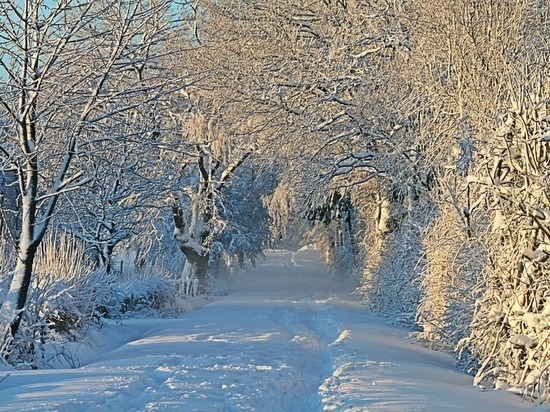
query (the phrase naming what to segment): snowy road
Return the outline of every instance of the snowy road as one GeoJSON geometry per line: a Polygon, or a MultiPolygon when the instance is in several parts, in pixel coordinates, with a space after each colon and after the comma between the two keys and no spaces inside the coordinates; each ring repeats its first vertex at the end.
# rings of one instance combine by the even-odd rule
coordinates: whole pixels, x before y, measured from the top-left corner
{"type": "MultiPolygon", "coordinates": [[[[455,371],[451,357],[424,349],[405,340],[407,331],[389,325],[379,318],[370,314],[345,290],[340,282],[330,278],[311,251],[297,253],[295,262],[291,262],[289,253],[272,253],[269,261],[247,274],[237,275],[231,287],[236,292],[215,299],[211,304],[173,320],[138,320],[125,323],[118,331],[128,343],[106,352],[85,367],[68,370],[28,371],[11,372],[0,384],[0,411],[46,410],[67,411],[162,411],[167,410],[190,411],[406,411],[514,411],[532,408],[512,394],[500,392],[482,392],[471,386],[471,377],[455,371]]],[[[0,371],[0,380],[8,374],[0,371]]]]}

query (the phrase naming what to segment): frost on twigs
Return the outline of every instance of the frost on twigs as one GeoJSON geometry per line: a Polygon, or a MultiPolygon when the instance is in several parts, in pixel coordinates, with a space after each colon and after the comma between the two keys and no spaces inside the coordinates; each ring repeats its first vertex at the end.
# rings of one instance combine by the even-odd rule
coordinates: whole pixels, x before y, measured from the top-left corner
{"type": "Polygon", "coordinates": [[[475,384],[503,387],[539,402],[546,402],[550,395],[550,256],[548,249],[550,242],[550,225],[545,213],[550,207],[550,181],[547,174],[550,169],[550,154],[546,143],[537,138],[543,126],[542,120],[550,108],[546,105],[526,98],[514,103],[504,126],[498,133],[501,140],[500,155],[493,160],[493,167],[488,169],[493,184],[486,187],[486,191],[498,206],[501,222],[493,233],[497,246],[488,248],[490,259],[483,281],[487,290],[477,302],[469,336],[465,337],[459,344],[464,357],[477,360],[475,384]]]}

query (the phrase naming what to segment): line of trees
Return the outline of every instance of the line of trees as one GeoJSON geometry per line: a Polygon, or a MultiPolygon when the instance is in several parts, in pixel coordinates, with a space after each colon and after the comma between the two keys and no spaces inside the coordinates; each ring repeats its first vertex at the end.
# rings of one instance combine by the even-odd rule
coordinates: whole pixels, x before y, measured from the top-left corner
{"type": "MultiPolygon", "coordinates": [[[[268,194],[271,184],[245,163],[256,149],[264,127],[241,106],[227,104],[228,90],[218,86],[219,75],[230,70],[210,57],[213,46],[204,47],[197,26],[204,15],[196,2],[128,0],[86,2],[67,0],[53,4],[43,0],[26,0],[1,3],[0,72],[0,117],[2,121],[0,148],[2,257],[1,264],[0,351],[4,359],[14,363],[20,325],[31,304],[28,290],[37,279],[37,255],[47,231],[67,233],[81,242],[97,271],[114,272],[114,254],[131,244],[135,249],[136,267],[158,261],[158,245],[152,244],[167,237],[162,222],[172,218],[173,237],[183,253],[185,265],[182,276],[197,277],[204,289],[209,266],[256,260],[270,237],[262,196],[234,196],[229,181],[240,193],[259,189],[268,194]],[[241,218],[248,213],[255,216],[254,223],[241,218]]],[[[66,235],[52,236],[53,241],[64,242],[66,235]]]]}
{"type": "Polygon", "coordinates": [[[20,228],[18,232],[10,234],[17,251],[10,287],[0,309],[0,333],[5,343],[17,334],[33,272],[33,265],[37,250],[56,212],[59,201],[66,194],[77,190],[94,180],[86,165],[110,147],[123,144],[134,136],[144,139],[144,131],[153,126],[147,123],[147,108],[181,86],[166,79],[156,62],[164,53],[163,44],[171,34],[171,22],[166,18],[171,2],[111,1],[82,2],[67,0],[53,4],[39,0],[2,2],[0,23],[2,34],[0,42],[2,75],[0,104],[2,121],[2,169],[15,174],[18,196],[20,228]]]}
{"type": "Polygon", "coordinates": [[[200,3],[205,7],[204,42],[214,35],[224,46],[216,56],[233,70],[219,84],[231,84],[236,95],[230,102],[250,102],[246,112],[269,119],[270,125],[284,127],[273,135],[279,149],[276,153],[263,144],[259,156],[268,163],[278,154],[282,170],[278,178],[287,198],[278,189],[271,205],[278,222],[289,222],[279,212],[297,213],[288,205],[299,205],[303,215],[326,225],[320,240],[333,266],[358,278],[363,295],[375,311],[387,314],[393,320],[418,329],[416,336],[427,344],[455,354],[460,364],[475,376],[475,384],[509,389],[543,403],[549,397],[549,246],[549,52],[547,47],[549,6],[541,1],[480,2],[469,0],[442,2],[333,1],[296,3],[291,1],[251,2],[232,0],[200,3]]]}

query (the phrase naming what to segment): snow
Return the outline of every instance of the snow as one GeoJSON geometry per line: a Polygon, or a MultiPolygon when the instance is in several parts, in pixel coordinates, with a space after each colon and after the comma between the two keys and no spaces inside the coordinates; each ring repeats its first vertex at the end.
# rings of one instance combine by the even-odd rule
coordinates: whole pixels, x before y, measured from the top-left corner
{"type": "Polygon", "coordinates": [[[455,370],[451,357],[424,348],[407,340],[408,332],[370,313],[350,292],[350,287],[326,273],[314,251],[305,249],[294,253],[278,251],[269,252],[269,259],[248,272],[238,274],[228,281],[229,294],[217,297],[200,309],[186,313],[177,319],[137,319],[109,325],[89,338],[95,349],[82,350],[81,368],[69,369],[0,372],[0,411],[162,411],[166,410],[187,411],[443,411],[461,410],[514,411],[535,408],[509,392],[501,391],[482,391],[472,385],[472,377],[455,370]]]}

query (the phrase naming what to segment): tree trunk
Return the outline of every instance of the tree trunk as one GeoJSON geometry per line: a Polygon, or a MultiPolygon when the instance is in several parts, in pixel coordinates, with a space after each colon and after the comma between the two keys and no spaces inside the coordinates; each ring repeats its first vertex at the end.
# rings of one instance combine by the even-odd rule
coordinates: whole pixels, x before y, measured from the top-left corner
{"type": "MultiPolygon", "coordinates": [[[[185,218],[183,209],[178,205],[173,205],[172,209],[175,226],[174,237],[178,242],[180,249],[184,254],[186,258],[186,262],[182,276],[196,278],[199,280],[199,288],[204,289],[209,262],[210,252],[209,245],[205,244],[209,233],[203,229],[208,226],[204,222],[200,229],[196,229],[198,234],[192,233],[194,232],[187,223],[185,218]]],[[[195,216],[191,220],[198,221],[199,217],[195,216]]]]}
{"type": "Polygon", "coordinates": [[[22,312],[25,306],[32,275],[32,270],[34,259],[36,252],[36,247],[32,245],[25,250],[20,250],[9,291],[0,309],[0,323],[2,326],[2,330],[5,334],[10,333],[12,337],[16,335],[20,325],[22,312]]]}
{"type": "Polygon", "coordinates": [[[202,255],[196,253],[193,249],[180,244],[180,248],[186,257],[186,261],[183,273],[183,277],[188,277],[197,278],[199,281],[199,288],[204,288],[206,281],[206,276],[208,271],[209,263],[209,253],[202,255]]]}
{"type": "Polygon", "coordinates": [[[16,334],[20,325],[22,312],[25,306],[32,275],[32,271],[34,260],[38,245],[34,240],[34,225],[35,215],[34,190],[30,188],[30,195],[23,200],[23,217],[21,234],[18,246],[17,262],[15,267],[13,276],[8,293],[0,308],[0,329],[2,344],[6,345],[16,334]]]}

